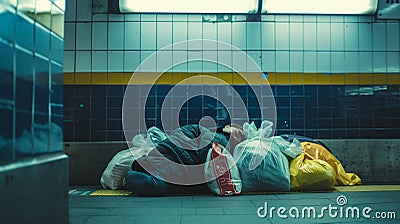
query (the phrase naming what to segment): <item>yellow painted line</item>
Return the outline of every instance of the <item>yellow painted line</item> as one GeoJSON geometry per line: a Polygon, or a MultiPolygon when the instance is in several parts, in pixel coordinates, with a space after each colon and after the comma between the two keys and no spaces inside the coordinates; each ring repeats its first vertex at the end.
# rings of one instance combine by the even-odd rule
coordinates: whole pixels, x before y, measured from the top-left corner
{"type": "Polygon", "coordinates": [[[243,73],[241,74],[228,72],[224,73],[164,73],[162,74],[146,72],[132,74],[134,73],[88,73],[64,73],[64,85],[129,85],[152,84],[166,85],[185,84],[226,85],[226,83],[232,85],[265,84],[278,85],[400,85],[400,74],[384,74],[380,73],[372,74],[333,74],[311,73],[269,73],[265,75],[267,79],[263,78],[263,74],[257,73],[243,73]],[[218,82],[214,80],[203,78],[209,76],[217,78],[218,82]]]}
{"type": "Polygon", "coordinates": [[[102,190],[97,190],[91,193],[90,196],[129,196],[133,195],[133,193],[132,191],[124,190],[106,190],[100,189],[102,190]]]}
{"type": "Polygon", "coordinates": [[[361,192],[380,191],[400,191],[400,185],[355,185],[353,186],[336,186],[333,188],[337,191],[342,192],[361,192]]]}

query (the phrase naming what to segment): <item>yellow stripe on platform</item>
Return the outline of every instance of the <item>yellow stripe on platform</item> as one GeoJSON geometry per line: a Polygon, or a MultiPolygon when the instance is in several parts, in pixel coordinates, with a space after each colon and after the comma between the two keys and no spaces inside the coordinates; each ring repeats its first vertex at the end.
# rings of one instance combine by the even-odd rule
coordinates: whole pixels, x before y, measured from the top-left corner
{"type": "Polygon", "coordinates": [[[133,195],[133,193],[132,191],[124,190],[108,190],[100,189],[102,190],[97,190],[91,193],[90,196],[129,196],[133,195]]]}
{"type": "Polygon", "coordinates": [[[339,192],[361,192],[380,191],[400,191],[400,185],[357,185],[353,186],[336,186],[334,189],[339,192]]]}
{"type": "Polygon", "coordinates": [[[168,72],[164,73],[158,78],[159,74],[146,72],[139,73],[135,73],[134,78],[132,78],[133,73],[109,73],[105,72],[93,73],[89,72],[85,73],[80,72],[78,73],[64,73],[64,85],[135,85],[152,84],[165,85],[188,84],[202,84],[223,85],[227,84],[234,85],[262,84],[281,85],[400,85],[400,74],[351,74],[333,74],[311,73],[270,73],[266,74],[256,73],[243,73],[241,74],[229,72],[213,73],[176,73],[168,72]],[[203,78],[206,77],[214,77],[220,80],[218,83],[213,82],[214,79],[203,78]]]}

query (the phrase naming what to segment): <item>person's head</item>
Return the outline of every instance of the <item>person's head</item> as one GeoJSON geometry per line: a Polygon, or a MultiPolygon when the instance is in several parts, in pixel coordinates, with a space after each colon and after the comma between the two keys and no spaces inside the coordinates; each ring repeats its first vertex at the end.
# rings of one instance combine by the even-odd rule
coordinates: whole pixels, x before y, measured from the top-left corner
{"type": "Polygon", "coordinates": [[[236,145],[244,140],[245,140],[245,138],[243,134],[243,130],[242,126],[234,123],[233,124],[227,125],[223,128],[223,132],[229,134],[230,138],[229,139],[229,149],[232,154],[236,145]]]}

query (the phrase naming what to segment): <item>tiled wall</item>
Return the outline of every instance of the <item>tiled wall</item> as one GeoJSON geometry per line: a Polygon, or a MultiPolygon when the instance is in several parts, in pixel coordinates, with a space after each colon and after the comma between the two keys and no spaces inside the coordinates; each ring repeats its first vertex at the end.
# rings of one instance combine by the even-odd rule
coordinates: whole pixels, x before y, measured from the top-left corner
{"type": "MultiPolygon", "coordinates": [[[[121,120],[121,105],[127,77],[150,55],[158,49],[177,42],[194,39],[208,39],[226,42],[246,52],[259,66],[268,78],[274,92],[277,109],[277,133],[296,133],[318,138],[396,138],[400,130],[400,104],[399,100],[400,68],[400,20],[377,20],[372,16],[261,15],[261,22],[246,22],[245,16],[232,16],[232,22],[211,22],[203,21],[203,15],[133,14],[106,14],[107,8],[104,0],[83,1],[67,0],[67,11],[65,27],[65,64],[64,71],[67,78],[65,82],[65,141],[84,141],[123,140],[121,120]]],[[[174,67],[171,80],[182,74],[188,76],[192,73],[201,72],[217,74],[232,72],[227,67],[205,62],[196,62],[174,67]]],[[[163,94],[176,83],[172,82],[153,87],[161,91],[153,91],[149,97],[162,102],[163,94]]],[[[159,124],[158,111],[148,114],[148,124],[159,124]]],[[[232,52],[220,50],[212,53],[217,60],[232,52]]],[[[232,86],[239,91],[246,86],[232,78],[232,86]]],[[[190,55],[190,51],[175,48],[171,53],[190,55]]],[[[245,102],[251,102],[251,96],[244,94],[245,102]]],[[[161,62],[154,60],[154,69],[161,62]]],[[[185,122],[196,122],[193,118],[185,122]]],[[[149,69],[144,72],[155,72],[149,69]]]]}
{"type": "Polygon", "coordinates": [[[0,74],[1,78],[0,85],[0,116],[1,120],[0,131],[0,164],[7,163],[23,158],[63,151],[63,135],[62,131],[63,123],[63,108],[62,104],[63,84],[63,35],[64,1],[41,1],[40,9],[45,8],[45,11],[39,11],[39,7],[35,7],[35,1],[21,0],[19,1],[1,1],[0,6],[0,74]]]}

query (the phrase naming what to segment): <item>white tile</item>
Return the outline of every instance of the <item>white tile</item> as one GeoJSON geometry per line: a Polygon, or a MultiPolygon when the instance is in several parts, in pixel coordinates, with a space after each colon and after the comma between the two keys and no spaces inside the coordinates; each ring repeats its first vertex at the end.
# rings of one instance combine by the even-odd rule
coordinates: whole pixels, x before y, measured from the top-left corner
{"type": "Polygon", "coordinates": [[[178,21],[182,22],[186,22],[188,21],[188,17],[187,14],[173,14],[173,18],[172,18],[174,22],[178,21]]]}
{"type": "Polygon", "coordinates": [[[92,1],[88,1],[83,0],[85,1],[78,1],[80,2],[76,4],[77,8],[77,21],[91,21],[92,11],[92,1]]]}
{"type": "Polygon", "coordinates": [[[187,21],[192,21],[201,22],[203,17],[203,15],[199,14],[188,14],[187,21]]]}
{"type": "Polygon", "coordinates": [[[345,64],[344,52],[331,52],[331,72],[336,73],[340,73],[344,72],[345,64]]]}
{"type": "Polygon", "coordinates": [[[343,23],[344,21],[344,16],[342,15],[332,15],[331,18],[331,22],[334,23],[343,23]]]}
{"type": "Polygon", "coordinates": [[[249,51],[247,52],[248,56],[253,60],[248,60],[247,65],[247,71],[250,72],[257,72],[261,71],[261,51],[249,51]]]}
{"type": "Polygon", "coordinates": [[[303,23],[290,23],[290,50],[303,50],[303,23]]]}
{"type": "Polygon", "coordinates": [[[289,48],[289,24],[287,23],[276,23],[275,29],[276,33],[275,39],[276,41],[276,50],[288,50],[289,48]]]}
{"type": "Polygon", "coordinates": [[[314,23],[304,23],[304,50],[316,50],[316,24],[314,23]]]}
{"type": "Polygon", "coordinates": [[[372,51],[372,39],[373,35],[372,30],[372,24],[368,23],[359,23],[359,50],[362,51],[372,51]]]}
{"type": "Polygon", "coordinates": [[[304,72],[309,73],[313,73],[317,72],[317,67],[316,52],[304,52],[304,72]]]}
{"type": "Polygon", "coordinates": [[[268,15],[261,15],[261,21],[269,21],[274,22],[275,20],[275,15],[270,15],[266,14],[268,15]]]}
{"type": "Polygon", "coordinates": [[[345,23],[344,38],[345,36],[345,50],[350,51],[358,51],[358,43],[359,37],[358,28],[358,24],[356,23],[345,23]]]}
{"type": "Polygon", "coordinates": [[[240,72],[245,72],[247,71],[247,67],[246,63],[247,59],[247,55],[242,53],[244,52],[242,51],[233,51],[233,55],[232,64],[235,71],[240,72]]]}
{"type": "Polygon", "coordinates": [[[373,72],[387,72],[386,53],[387,52],[373,52],[373,72]]]}
{"type": "Polygon", "coordinates": [[[105,22],[95,22],[97,23],[92,23],[92,49],[95,50],[106,50],[107,48],[107,23],[105,22]]]}
{"type": "Polygon", "coordinates": [[[331,15],[317,15],[317,23],[330,23],[331,21],[331,15]]]}
{"type": "Polygon", "coordinates": [[[334,51],[343,51],[344,49],[344,28],[343,23],[332,23],[331,26],[331,33],[330,31],[331,37],[331,50],[334,51]]]}
{"type": "Polygon", "coordinates": [[[330,52],[317,52],[317,71],[320,72],[329,72],[331,71],[330,67],[331,65],[330,52]]]}
{"type": "Polygon", "coordinates": [[[124,39],[125,43],[125,50],[139,50],[140,48],[140,23],[138,22],[125,22],[125,35],[124,39]]]}
{"type": "Polygon", "coordinates": [[[246,23],[244,22],[234,22],[236,23],[232,23],[232,45],[242,50],[245,50],[246,48],[246,23]]]}
{"type": "Polygon", "coordinates": [[[64,72],[74,72],[75,60],[75,51],[64,51],[64,72]]]}
{"type": "Polygon", "coordinates": [[[396,52],[387,52],[387,72],[392,73],[399,73],[400,71],[400,52],[398,51],[396,52]]]}
{"type": "Polygon", "coordinates": [[[262,54],[262,70],[265,72],[275,72],[276,70],[275,64],[276,66],[275,59],[275,51],[263,51],[262,54]]]}
{"type": "Polygon", "coordinates": [[[261,29],[262,45],[262,49],[265,50],[275,50],[275,23],[269,22],[264,22],[262,23],[261,24],[261,29]]]}
{"type": "MultiPolygon", "coordinates": [[[[331,38],[330,40],[331,34],[330,35],[331,30],[330,23],[317,23],[317,47],[318,51],[329,51],[331,47],[330,48],[331,42],[331,38]]],[[[322,17],[325,18],[327,17],[322,17]]]]}
{"type": "Polygon", "coordinates": [[[361,23],[372,23],[374,21],[375,17],[370,15],[359,15],[358,18],[358,22],[361,23]]]}
{"type": "Polygon", "coordinates": [[[373,72],[373,65],[372,56],[372,52],[360,52],[359,56],[360,58],[360,72],[363,73],[369,73],[373,72]]]}
{"type": "Polygon", "coordinates": [[[400,50],[399,45],[400,44],[399,40],[400,30],[399,32],[400,27],[400,23],[387,23],[387,51],[396,51],[398,52],[400,50]]]}
{"type": "Polygon", "coordinates": [[[91,70],[91,51],[76,51],[76,72],[90,72],[91,70]]]}
{"type": "Polygon", "coordinates": [[[126,19],[125,18],[124,14],[108,14],[108,21],[111,22],[122,22],[126,19]]]}
{"type": "Polygon", "coordinates": [[[168,46],[172,44],[172,22],[159,22],[157,28],[157,49],[160,49],[168,46]]]}
{"type": "Polygon", "coordinates": [[[156,70],[157,57],[154,54],[155,51],[140,51],[141,67],[141,71],[146,72],[155,72],[156,70]]]}
{"type": "Polygon", "coordinates": [[[92,21],[103,22],[107,22],[108,20],[108,14],[93,14],[92,21]]]}
{"type": "Polygon", "coordinates": [[[142,23],[144,21],[155,22],[156,20],[156,14],[140,14],[142,23]]]}
{"type": "Polygon", "coordinates": [[[125,22],[139,22],[140,20],[140,14],[125,14],[125,22]]]}
{"type": "Polygon", "coordinates": [[[203,71],[206,72],[217,72],[218,70],[218,58],[217,51],[204,51],[203,54],[203,71]]]}
{"type": "Polygon", "coordinates": [[[124,23],[122,22],[109,22],[108,25],[108,50],[123,50],[124,48],[124,23]]]}
{"type": "Polygon", "coordinates": [[[221,72],[230,72],[232,67],[232,63],[233,53],[232,51],[219,51],[218,54],[218,71],[221,72]]]}
{"type": "Polygon", "coordinates": [[[249,22],[248,21],[246,30],[247,29],[246,33],[247,35],[246,39],[247,43],[247,50],[260,50],[261,48],[261,38],[260,23],[258,22],[249,22]]]}
{"type": "Polygon", "coordinates": [[[202,72],[202,69],[203,65],[201,60],[194,60],[192,59],[197,59],[202,57],[201,52],[197,51],[191,51],[189,52],[188,53],[188,57],[189,59],[187,64],[188,66],[188,72],[202,72]]]}
{"type": "Polygon", "coordinates": [[[173,51],[173,65],[174,63],[173,71],[176,72],[186,72],[187,70],[187,64],[188,52],[186,51],[173,51]]]}
{"type": "MultiPolygon", "coordinates": [[[[203,28],[202,26],[203,34],[203,39],[217,40],[217,23],[203,23],[203,28]]],[[[191,29],[189,26],[189,31],[191,31],[191,29]]]]}
{"type": "Polygon", "coordinates": [[[188,45],[187,45],[189,50],[202,50],[202,41],[192,41],[195,40],[201,40],[203,34],[202,23],[198,22],[189,22],[188,25],[188,45]]]}
{"type": "Polygon", "coordinates": [[[64,50],[74,50],[75,48],[75,34],[76,36],[75,27],[75,23],[65,23],[64,26],[64,50]]]}
{"type": "Polygon", "coordinates": [[[123,66],[124,60],[123,55],[123,51],[108,51],[108,64],[107,66],[108,72],[123,72],[123,66]]]}
{"type": "Polygon", "coordinates": [[[172,14],[157,14],[157,22],[172,22],[172,14]]]}
{"type": "Polygon", "coordinates": [[[76,0],[68,0],[67,4],[66,2],[65,20],[66,22],[69,21],[76,21],[76,0]]]}
{"type": "Polygon", "coordinates": [[[303,72],[304,70],[304,64],[303,60],[304,60],[303,56],[303,52],[290,52],[290,72],[303,72]]]}
{"type": "Polygon", "coordinates": [[[360,16],[356,15],[346,15],[345,14],[344,19],[345,22],[356,23],[358,22],[358,17],[360,16]]]}
{"type": "Polygon", "coordinates": [[[316,21],[316,15],[304,15],[304,18],[303,19],[305,23],[315,23],[316,21]]]}
{"type": "Polygon", "coordinates": [[[140,51],[124,51],[124,72],[133,72],[137,69],[141,62],[140,57],[140,51]]]}
{"type": "Polygon", "coordinates": [[[89,50],[92,48],[91,43],[91,35],[92,37],[91,31],[92,31],[90,23],[77,23],[76,26],[76,49],[79,50],[89,50]]]}
{"type": "Polygon", "coordinates": [[[304,19],[304,16],[302,15],[291,15],[289,16],[290,22],[291,23],[303,23],[304,19]]]}
{"type": "Polygon", "coordinates": [[[157,51],[157,72],[165,72],[170,71],[173,67],[173,62],[172,57],[173,59],[173,52],[171,51],[163,50],[161,51],[157,51]]]}
{"type": "Polygon", "coordinates": [[[107,70],[107,52],[105,51],[92,51],[92,71],[95,72],[106,72],[107,70]]]}
{"type": "Polygon", "coordinates": [[[156,50],[156,23],[154,22],[142,22],[141,25],[141,33],[140,31],[141,37],[141,49],[144,50],[156,50]]]}
{"type": "Polygon", "coordinates": [[[359,52],[345,52],[345,72],[350,73],[359,73],[360,64],[359,57],[359,52]]]}
{"type": "Polygon", "coordinates": [[[232,43],[231,38],[231,33],[232,35],[231,28],[231,23],[217,23],[218,27],[218,34],[217,38],[219,42],[220,41],[224,42],[228,44],[230,44],[232,43]]]}
{"type": "Polygon", "coordinates": [[[275,16],[275,21],[278,22],[289,22],[289,15],[287,15],[279,14],[275,16]]]}
{"type": "MultiPolygon", "coordinates": [[[[173,22],[173,42],[174,44],[179,42],[186,41],[187,39],[187,23],[185,22],[173,22]]],[[[187,47],[182,46],[184,45],[179,45],[179,48],[175,48],[174,46],[174,50],[187,50],[187,47]]]]}
{"type": "Polygon", "coordinates": [[[289,70],[289,65],[290,67],[289,60],[289,52],[287,51],[276,51],[276,71],[279,72],[288,72],[289,70]]]}
{"type": "Polygon", "coordinates": [[[376,51],[386,51],[386,24],[384,23],[374,23],[373,26],[373,50],[376,51]]]}

